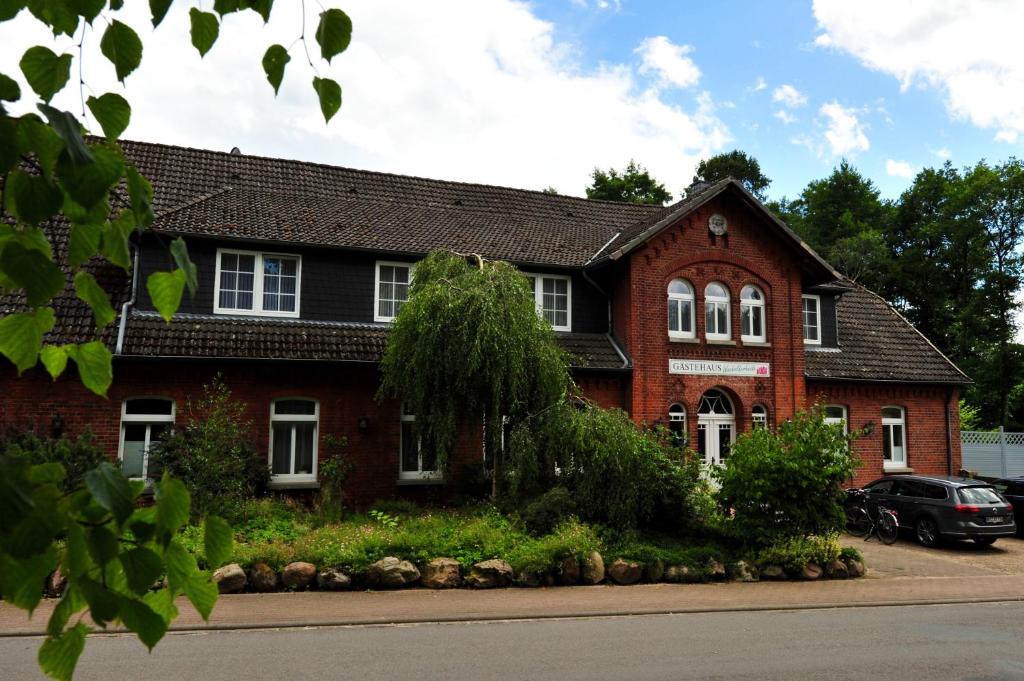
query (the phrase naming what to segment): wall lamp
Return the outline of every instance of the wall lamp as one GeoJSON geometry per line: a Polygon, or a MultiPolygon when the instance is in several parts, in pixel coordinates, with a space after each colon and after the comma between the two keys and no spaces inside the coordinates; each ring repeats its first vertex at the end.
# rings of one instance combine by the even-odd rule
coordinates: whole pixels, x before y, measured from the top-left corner
{"type": "Polygon", "coordinates": [[[863,430],[866,436],[871,436],[875,429],[875,421],[869,421],[863,426],[863,430]]]}
{"type": "Polygon", "coordinates": [[[369,432],[370,422],[369,418],[364,416],[359,418],[357,424],[357,429],[360,434],[365,435],[369,432]]]}
{"type": "Polygon", "coordinates": [[[61,414],[57,413],[51,418],[51,434],[54,439],[58,439],[62,436],[64,428],[64,420],[61,414]]]}

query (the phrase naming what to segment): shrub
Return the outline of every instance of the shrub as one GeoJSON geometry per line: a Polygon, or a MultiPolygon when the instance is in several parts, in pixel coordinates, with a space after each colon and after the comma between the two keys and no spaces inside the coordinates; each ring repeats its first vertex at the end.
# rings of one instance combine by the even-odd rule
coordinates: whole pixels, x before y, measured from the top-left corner
{"type": "Polygon", "coordinates": [[[317,506],[322,519],[328,521],[340,521],[344,515],[344,486],[354,467],[350,460],[345,455],[344,451],[348,444],[347,438],[326,434],[324,438],[324,450],[326,455],[320,462],[318,471],[321,484],[317,506]]]}
{"type": "Polygon", "coordinates": [[[859,562],[863,562],[863,556],[859,550],[853,547],[842,547],[839,558],[846,560],[854,560],[859,562]]]}
{"type": "Polygon", "coordinates": [[[151,456],[156,464],[184,483],[191,493],[193,513],[200,517],[212,513],[221,515],[230,520],[237,517],[242,501],[264,494],[271,475],[266,458],[258,454],[251,437],[252,425],[244,416],[244,405],[231,399],[229,390],[218,376],[212,383],[203,387],[203,395],[197,402],[189,400],[186,407],[186,421],[184,427],[175,431],[162,443],[154,445],[151,456]]]}
{"type": "Polygon", "coordinates": [[[833,533],[818,537],[794,537],[778,541],[763,548],[754,554],[752,561],[756,566],[778,565],[790,572],[798,572],[809,563],[815,563],[823,567],[840,557],[842,548],[839,543],[838,534],[833,533]]]}
{"type": "Polygon", "coordinates": [[[573,514],[577,508],[569,491],[563,487],[559,486],[548,491],[528,504],[521,513],[521,517],[528,532],[536,536],[549,533],[563,521],[573,514]]]}
{"type": "Polygon", "coordinates": [[[719,495],[722,505],[733,510],[733,517],[723,525],[729,533],[747,545],[762,546],[789,538],[824,534],[842,527],[844,520],[842,483],[850,479],[859,463],[852,452],[848,438],[836,427],[823,423],[819,409],[799,413],[790,421],[781,423],[776,433],[766,429],[756,429],[740,437],[734,445],[726,464],[714,471],[720,485],[719,495]]]}
{"type": "Polygon", "coordinates": [[[96,444],[91,433],[87,432],[74,439],[42,437],[31,431],[18,431],[10,430],[0,437],[0,453],[11,457],[25,459],[32,465],[51,463],[58,463],[63,465],[66,474],[61,486],[65,492],[73,490],[82,482],[86,473],[97,466],[102,462],[110,460],[108,455],[96,444]]]}
{"type": "Polygon", "coordinates": [[[667,521],[676,527],[692,526],[697,518],[692,496],[700,485],[699,464],[685,453],[672,447],[662,432],[640,430],[621,409],[601,409],[593,404],[563,402],[529,419],[514,429],[511,441],[511,469],[509,488],[512,499],[520,503],[539,496],[556,487],[565,487],[574,499],[580,516],[584,519],[621,528],[644,527],[667,521]]]}
{"type": "Polygon", "coordinates": [[[570,518],[556,527],[551,533],[532,539],[524,537],[503,556],[516,570],[528,569],[540,572],[548,572],[557,569],[565,558],[571,556],[580,557],[602,547],[601,540],[593,527],[581,523],[574,518],[570,518]]]}

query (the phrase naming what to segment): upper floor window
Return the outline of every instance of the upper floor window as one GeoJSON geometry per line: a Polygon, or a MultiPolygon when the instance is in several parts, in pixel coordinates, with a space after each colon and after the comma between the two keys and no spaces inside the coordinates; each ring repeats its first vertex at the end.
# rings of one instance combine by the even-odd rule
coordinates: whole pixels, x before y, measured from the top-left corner
{"type": "Polygon", "coordinates": [[[848,433],[847,418],[847,411],[845,406],[839,405],[826,405],[823,410],[823,422],[829,425],[836,425],[841,426],[844,435],[848,433]]]}
{"type": "Polygon", "coordinates": [[[717,282],[713,282],[706,286],[705,293],[706,337],[710,340],[727,340],[731,337],[730,326],[730,298],[728,290],[725,286],[717,282]]]}
{"type": "Polygon", "coordinates": [[[804,295],[802,298],[802,314],[803,336],[805,344],[821,344],[820,306],[820,296],[816,295],[804,295]]]}
{"type": "Polygon", "coordinates": [[[398,315],[402,306],[408,299],[413,267],[410,263],[388,262],[378,262],[376,266],[375,308],[375,321],[382,322],[393,321],[398,315]]]}
{"type": "Polygon", "coordinates": [[[891,406],[882,408],[883,461],[883,468],[901,468],[906,466],[906,425],[905,412],[902,407],[891,406]]]}
{"type": "Polygon", "coordinates": [[[217,259],[214,313],[245,313],[272,316],[299,317],[299,307],[301,257],[258,252],[217,249],[217,259]]]}
{"type": "Polygon", "coordinates": [[[567,276],[553,275],[538,275],[528,274],[533,292],[538,313],[551,324],[553,329],[557,331],[571,331],[571,278],[567,276]]]}
{"type": "Polygon", "coordinates": [[[175,404],[173,400],[164,398],[129,398],[122,403],[121,434],[119,450],[123,474],[127,477],[137,479],[144,479],[155,477],[155,467],[150,464],[149,457],[152,445],[161,441],[173,426],[175,415],[175,404]]]}
{"type": "Polygon", "coordinates": [[[766,408],[762,405],[754,405],[751,412],[752,428],[757,429],[766,429],[768,425],[768,413],[766,408]]]}
{"type": "Polygon", "coordinates": [[[766,338],[765,309],[765,296],[759,288],[748,284],[741,289],[740,302],[741,334],[741,340],[748,342],[765,342],[766,338]]]}
{"type": "Polygon", "coordinates": [[[403,403],[400,418],[400,466],[399,479],[405,480],[414,479],[434,479],[439,478],[441,474],[437,467],[436,455],[424,448],[421,440],[417,435],[415,429],[416,416],[408,411],[403,403]]]}
{"type": "Polygon", "coordinates": [[[669,336],[675,338],[695,338],[694,306],[694,294],[693,289],[689,283],[681,279],[673,279],[668,286],[668,326],[669,336]]]}
{"type": "Polygon", "coordinates": [[[273,480],[280,482],[312,481],[316,480],[319,406],[316,400],[296,398],[275,399],[271,406],[271,433],[269,453],[273,480]]]}

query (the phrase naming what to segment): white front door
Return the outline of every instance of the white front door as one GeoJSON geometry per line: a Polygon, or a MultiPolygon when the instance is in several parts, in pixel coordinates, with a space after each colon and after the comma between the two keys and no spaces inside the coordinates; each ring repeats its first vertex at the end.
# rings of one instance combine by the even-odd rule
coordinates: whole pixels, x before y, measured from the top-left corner
{"type": "Polygon", "coordinates": [[[725,462],[735,438],[735,420],[733,415],[717,415],[699,414],[698,419],[698,452],[706,465],[720,465],[725,462]]]}

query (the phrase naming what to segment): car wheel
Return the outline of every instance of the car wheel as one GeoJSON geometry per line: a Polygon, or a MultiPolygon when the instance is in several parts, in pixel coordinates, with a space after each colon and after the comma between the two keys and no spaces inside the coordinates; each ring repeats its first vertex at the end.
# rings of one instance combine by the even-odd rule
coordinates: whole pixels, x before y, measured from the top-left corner
{"type": "Polygon", "coordinates": [[[935,547],[939,542],[939,531],[936,523],[930,516],[923,516],[917,520],[915,527],[915,534],[917,539],[920,544],[926,547],[935,547]]]}
{"type": "Polygon", "coordinates": [[[995,543],[997,538],[993,537],[974,537],[973,540],[976,544],[983,546],[990,546],[995,543]]]}

